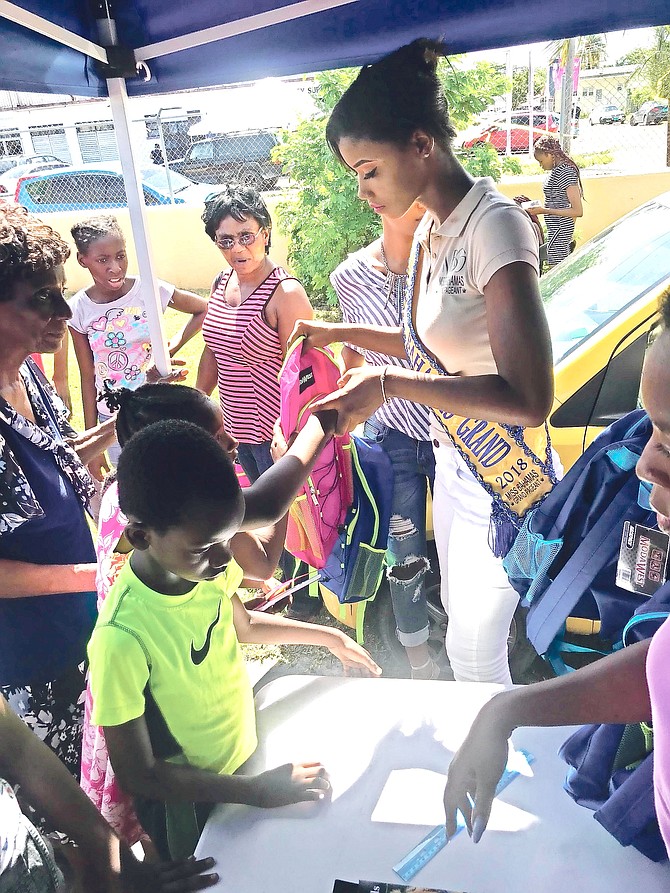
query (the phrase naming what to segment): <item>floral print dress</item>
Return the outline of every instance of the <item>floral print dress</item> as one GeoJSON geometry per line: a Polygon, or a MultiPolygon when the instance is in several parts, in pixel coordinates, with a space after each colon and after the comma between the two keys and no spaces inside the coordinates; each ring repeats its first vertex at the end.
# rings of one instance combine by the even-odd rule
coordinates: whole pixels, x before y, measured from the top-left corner
{"type": "MultiPolygon", "coordinates": [[[[91,723],[93,704],[92,694],[89,681],[86,691],[81,764],[81,787],[118,835],[130,846],[147,837],[136,816],[131,797],[120,788],[109,759],[103,729],[91,723]]],[[[98,611],[130,554],[115,551],[123,534],[127,522],[119,507],[117,482],[113,482],[103,496],[98,524],[98,534],[96,545],[98,568],[96,581],[98,596],[98,611]]]]}

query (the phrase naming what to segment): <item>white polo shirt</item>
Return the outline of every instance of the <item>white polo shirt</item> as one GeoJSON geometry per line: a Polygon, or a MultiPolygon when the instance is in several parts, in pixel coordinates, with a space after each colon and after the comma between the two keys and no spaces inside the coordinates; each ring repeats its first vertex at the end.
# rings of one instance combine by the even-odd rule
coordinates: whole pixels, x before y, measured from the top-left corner
{"type": "Polygon", "coordinates": [[[417,237],[425,250],[415,321],[416,331],[422,343],[441,363],[449,373],[465,376],[496,374],[498,370],[491,350],[483,291],[495,272],[508,264],[520,261],[527,263],[539,274],[539,263],[537,238],[527,214],[515,203],[500,193],[490,177],[477,180],[462,200],[442,224],[428,212],[417,229],[417,237]]]}

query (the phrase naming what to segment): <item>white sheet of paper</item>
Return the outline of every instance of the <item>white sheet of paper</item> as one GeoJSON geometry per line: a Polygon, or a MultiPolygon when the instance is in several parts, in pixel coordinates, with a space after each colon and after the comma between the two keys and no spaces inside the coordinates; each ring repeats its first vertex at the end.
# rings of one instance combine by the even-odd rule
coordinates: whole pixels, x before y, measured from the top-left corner
{"type": "Polygon", "coordinates": [[[421,767],[391,771],[371,817],[373,822],[434,826],[444,820],[443,794],[447,776],[421,767]]]}

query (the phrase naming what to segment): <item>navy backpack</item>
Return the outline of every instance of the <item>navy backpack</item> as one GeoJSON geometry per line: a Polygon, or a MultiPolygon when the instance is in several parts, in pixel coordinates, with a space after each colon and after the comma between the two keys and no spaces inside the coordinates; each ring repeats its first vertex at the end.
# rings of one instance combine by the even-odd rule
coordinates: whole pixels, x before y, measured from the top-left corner
{"type": "Polygon", "coordinates": [[[656,528],[656,516],[649,506],[647,492],[636,477],[635,466],[651,434],[651,422],[643,410],[635,410],[601,433],[553,490],[527,518],[504,562],[510,581],[528,608],[526,635],[538,653],[548,659],[557,673],[569,671],[563,659],[567,652],[587,652],[593,650],[566,640],[566,620],[578,626],[578,617],[599,632],[598,651],[606,654],[621,642],[624,627],[639,606],[649,601],[647,596],[631,592],[616,585],[616,568],[625,521],[656,528]]]}
{"type": "MultiPolygon", "coordinates": [[[[668,856],[656,818],[653,783],[653,729],[646,722],[625,725],[605,724],[583,726],[570,736],[558,752],[570,767],[563,787],[578,804],[594,810],[594,818],[624,846],[633,846],[650,859],[657,862],[667,860],[668,856]]],[[[665,584],[637,610],[624,629],[623,644],[627,645],[651,636],[670,613],[670,582],[665,584]]]]}
{"type": "MultiPolygon", "coordinates": [[[[374,598],[380,585],[384,571],[393,491],[393,469],[390,458],[379,445],[352,434],[350,445],[354,496],[334,547],[320,574],[321,583],[336,596],[341,605],[365,601],[374,598]]],[[[362,641],[364,610],[357,611],[357,638],[362,641]]]]}

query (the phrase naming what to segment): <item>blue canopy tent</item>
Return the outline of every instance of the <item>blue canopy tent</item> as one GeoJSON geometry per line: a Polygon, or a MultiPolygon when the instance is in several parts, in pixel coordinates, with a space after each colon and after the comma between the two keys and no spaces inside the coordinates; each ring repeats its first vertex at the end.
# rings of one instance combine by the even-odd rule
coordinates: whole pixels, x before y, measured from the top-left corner
{"type": "MultiPolygon", "coordinates": [[[[583,0],[577,4],[539,3],[535,0],[279,0],[190,0],[57,0],[22,0],[21,6],[0,0],[0,89],[73,94],[85,96],[109,95],[123,167],[141,278],[146,284],[155,282],[144,217],[145,213],[128,129],[126,109],[127,96],[197,88],[253,79],[364,64],[419,36],[442,36],[454,54],[599,32],[668,23],[670,9],[666,0],[583,0]]],[[[156,363],[163,372],[169,367],[157,293],[146,297],[156,363]]]]}

